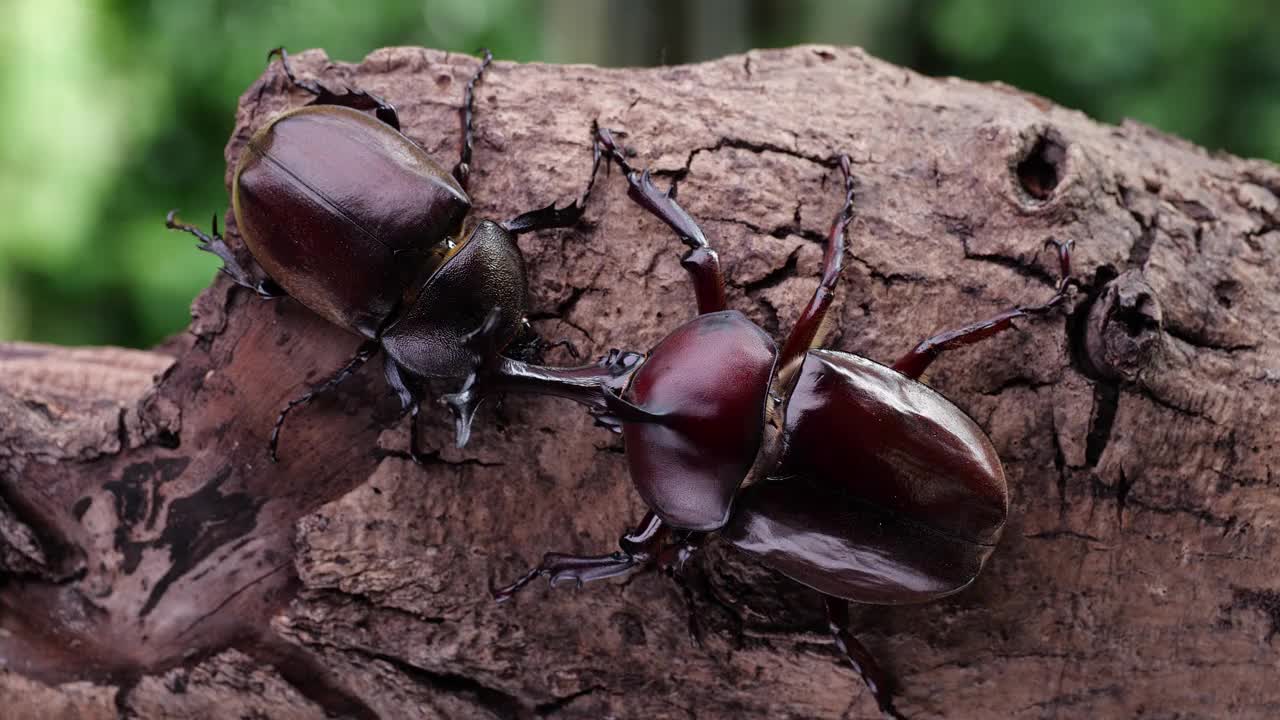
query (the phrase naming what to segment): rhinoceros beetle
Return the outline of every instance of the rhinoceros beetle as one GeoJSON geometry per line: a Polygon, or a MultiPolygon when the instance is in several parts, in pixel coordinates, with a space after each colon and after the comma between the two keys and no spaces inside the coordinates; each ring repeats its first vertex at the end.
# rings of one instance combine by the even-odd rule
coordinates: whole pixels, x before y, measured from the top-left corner
{"type": "Polygon", "coordinates": [[[711,533],[784,575],[822,593],[834,643],[868,686],[883,713],[898,719],[887,676],[849,630],[848,602],[891,604],[919,603],[954,594],[972,583],[1001,535],[1008,509],[1008,493],[1001,463],[988,437],[969,416],[918,378],[947,349],[979,341],[1010,327],[1014,319],[1048,312],[1065,300],[1070,282],[1070,244],[1056,243],[1062,278],[1046,303],[1012,308],[991,318],[930,337],[888,367],[849,353],[821,349],[824,321],[840,272],[847,228],[853,217],[855,183],[847,156],[835,159],[843,177],[844,202],[828,234],[819,286],[780,350],[761,328],[727,306],[718,256],[672,192],[658,191],[649,174],[633,170],[611,132],[599,128],[596,142],[626,174],[631,198],[670,226],[690,249],[681,260],[694,286],[699,315],[672,332],[646,355],[614,353],[596,368],[548,369],[504,358],[474,372],[460,392],[445,397],[458,416],[460,441],[479,402],[493,390],[551,393],[586,403],[606,424],[622,429],[632,480],[650,510],[634,530],[621,538],[619,551],[597,557],[547,553],[540,564],[510,585],[492,592],[504,602],[537,577],[546,576],[554,587],[613,577],[656,565],[678,582],[691,608],[690,635],[698,640],[690,593],[680,569],[711,533]]]}
{"type": "MultiPolygon", "coordinates": [[[[395,107],[375,95],[359,90],[332,91],[319,83],[295,78],[282,47],[267,56],[279,55],[288,83],[315,96],[310,104],[276,115],[250,139],[234,171],[232,202],[238,228],[258,268],[242,264],[218,233],[215,215],[212,236],[177,219],[174,211],[165,219],[168,227],[196,235],[200,248],[223,258],[223,271],[238,284],[268,298],[289,295],[324,318],[365,338],[350,361],[331,377],[290,402],[279,413],[268,444],[274,461],[280,430],[289,412],[337,386],[382,349],[386,378],[416,422],[422,392],[409,379],[465,376],[479,361],[466,337],[483,321],[491,323],[488,350],[496,354],[518,339],[526,343],[531,333],[525,320],[526,268],[514,237],[535,230],[573,226],[581,217],[592,182],[579,201],[560,209],[551,204],[499,224],[485,219],[469,226],[465,223],[471,203],[466,191],[472,153],[474,88],[493,58],[487,50],[466,88],[461,115],[463,140],[460,161],[448,173],[401,131],[395,107]]],[[[415,421],[410,453],[421,462],[415,421]]]]}

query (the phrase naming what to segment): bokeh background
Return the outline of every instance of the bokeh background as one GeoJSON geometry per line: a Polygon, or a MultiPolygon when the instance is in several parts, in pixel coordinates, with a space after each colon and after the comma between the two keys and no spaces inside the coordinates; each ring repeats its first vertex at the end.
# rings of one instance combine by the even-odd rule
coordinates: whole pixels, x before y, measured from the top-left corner
{"type": "Polygon", "coordinates": [[[1280,4],[1271,0],[925,0],[773,1],[407,0],[372,2],[325,0],[0,0],[0,338],[75,344],[151,345],[186,326],[190,300],[214,275],[217,259],[193,250],[190,238],[165,231],[161,219],[172,206],[200,223],[226,208],[222,150],[232,127],[238,95],[263,71],[265,50],[280,44],[298,50],[323,46],[333,59],[355,61],[382,45],[427,45],[465,53],[487,45],[502,59],[629,66],[699,61],[749,49],[812,42],[861,45],[873,54],[925,73],[1009,82],[1109,122],[1133,118],[1217,150],[1280,161],[1280,4]]]}

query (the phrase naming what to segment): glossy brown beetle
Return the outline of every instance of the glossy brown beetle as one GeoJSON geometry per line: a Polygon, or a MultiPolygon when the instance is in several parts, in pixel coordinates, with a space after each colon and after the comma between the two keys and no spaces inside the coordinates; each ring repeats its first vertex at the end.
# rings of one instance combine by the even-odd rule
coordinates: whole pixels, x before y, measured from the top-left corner
{"type": "MultiPolygon", "coordinates": [[[[364,91],[333,92],[317,82],[296,80],[283,49],[276,50],[289,83],[314,95],[311,104],[276,115],[250,139],[235,169],[232,194],[233,210],[240,233],[259,269],[241,265],[218,233],[215,216],[212,237],[168,215],[167,226],[198,236],[201,248],[224,259],[223,271],[239,284],[270,298],[287,294],[326,319],[366,338],[350,361],[333,376],[283,407],[273,427],[269,446],[273,461],[281,428],[289,411],[336,387],[382,349],[386,378],[415,420],[421,400],[418,378],[465,377],[481,359],[464,340],[477,326],[491,318],[490,352],[500,352],[526,331],[526,269],[514,237],[533,230],[572,226],[580,217],[590,186],[581,201],[557,210],[552,204],[500,224],[484,219],[470,227],[464,224],[472,203],[465,190],[472,155],[474,87],[493,57],[487,52],[466,88],[462,114],[463,139],[461,157],[451,174],[434,162],[419,145],[402,133],[394,106],[364,91]]],[[[415,421],[410,454],[420,460],[415,421]]]]}
{"type": "Polygon", "coordinates": [[[590,375],[587,368],[559,370],[506,361],[470,378],[463,392],[449,397],[464,426],[479,400],[492,389],[550,392],[580,401],[623,430],[632,478],[650,511],[614,553],[594,557],[547,553],[540,565],[494,595],[503,602],[540,575],[554,585],[612,578],[655,563],[678,581],[691,602],[679,570],[711,532],[783,574],[822,593],[834,642],[867,684],[883,713],[898,718],[886,675],[848,629],[848,603],[893,604],[924,602],[955,593],[972,583],[1001,535],[1008,509],[1007,485],[994,447],[973,419],[917,379],[944,350],[984,339],[1010,327],[1013,319],[1046,312],[1063,301],[1070,283],[1069,245],[1057,244],[1062,276],[1051,299],[1040,305],[1014,308],[987,320],[925,339],[890,368],[852,354],[820,349],[824,316],[833,298],[854,201],[854,182],[847,156],[837,160],[844,179],[844,203],[829,232],[820,285],[780,351],[760,328],[726,305],[719,260],[694,222],[669,193],[658,191],[648,174],[634,172],[609,131],[599,130],[597,140],[626,173],[631,197],[670,226],[690,249],[681,262],[692,277],[700,315],[669,334],[646,357],[629,356],[622,371],[602,372],[595,392],[569,377],[590,375]]]}

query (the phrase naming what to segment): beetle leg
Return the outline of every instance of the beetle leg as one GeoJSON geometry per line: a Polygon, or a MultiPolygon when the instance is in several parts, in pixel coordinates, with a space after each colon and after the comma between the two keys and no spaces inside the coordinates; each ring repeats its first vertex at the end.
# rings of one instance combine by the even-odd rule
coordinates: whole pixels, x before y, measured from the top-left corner
{"type": "Polygon", "coordinates": [[[177,216],[177,210],[171,210],[166,216],[165,224],[167,228],[185,232],[194,236],[199,240],[198,249],[215,255],[224,261],[221,270],[237,284],[253,291],[266,300],[286,296],[284,290],[264,274],[259,280],[241,264],[219,233],[216,213],[213,217],[212,226],[212,235],[206,234],[197,227],[184,223],[177,216]]]}
{"type": "Polygon", "coordinates": [[[608,396],[620,393],[627,385],[631,375],[642,365],[643,355],[614,349],[594,364],[565,368],[541,366],[499,355],[495,346],[495,333],[501,310],[494,308],[479,328],[463,337],[465,345],[478,359],[476,365],[457,392],[441,395],[440,402],[450,408],[455,420],[457,447],[463,447],[468,442],[474,414],[486,398],[496,393],[507,392],[553,395],[576,401],[588,407],[599,423],[616,430],[617,423],[610,422],[608,396]]]}
{"type": "Polygon", "coordinates": [[[723,276],[717,252],[712,249],[698,225],[676,201],[676,187],[674,183],[666,193],[654,186],[649,170],[638,172],[628,163],[625,150],[617,143],[614,132],[598,126],[595,130],[597,155],[603,150],[625,173],[629,186],[628,195],[637,203],[668,225],[677,235],[681,242],[690,248],[681,259],[681,265],[689,274],[694,287],[699,315],[727,309],[723,276]]]}
{"type": "Polygon", "coordinates": [[[628,574],[647,564],[656,557],[668,533],[661,520],[650,510],[635,530],[623,536],[619,541],[620,549],[608,555],[592,556],[578,556],[551,552],[544,555],[542,562],[509,585],[502,588],[490,588],[494,599],[499,603],[508,601],[517,593],[538,577],[547,577],[552,588],[570,582],[580,587],[587,582],[628,574]]]}
{"type": "Polygon", "coordinates": [[[824,595],[828,625],[836,646],[860,676],[872,694],[883,714],[896,720],[905,719],[893,706],[888,676],[880,667],[872,655],[852,634],[848,629],[849,621],[848,602],[841,598],[824,595]]]}
{"type": "Polygon", "coordinates": [[[457,392],[441,396],[440,402],[450,408],[455,420],[457,446],[463,448],[469,439],[470,429],[475,413],[484,400],[497,393],[509,392],[558,396],[586,405],[598,424],[620,433],[620,422],[612,413],[608,399],[626,387],[631,376],[642,365],[643,355],[614,349],[595,363],[565,368],[534,365],[510,358],[500,357],[472,372],[457,392]]]}
{"type": "Polygon", "coordinates": [[[463,138],[460,159],[452,172],[453,176],[463,188],[467,189],[474,141],[473,121],[474,115],[474,89],[485,71],[492,61],[493,57],[491,52],[486,48],[481,50],[482,54],[481,63],[465,87],[463,108],[461,115],[463,138]]]}
{"type": "Polygon", "coordinates": [[[687,610],[688,632],[691,643],[698,648],[702,648],[702,635],[693,591],[684,575],[684,567],[693,554],[699,550],[706,536],[701,533],[692,534],[680,542],[673,542],[663,547],[659,554],[658,564],[663,573],[673,580],[681,592],[687,610]]]}
{"type": "Polygon", "coordinates": [[[544,207],[518,215],[502,224],[507,231],[515,235],[542,230],[572,227],[580,221],[593,190],[602,158],[600,142],[596,141],[593,147],[593,160],[589,179],[585,190],[577,201],[558,209],[554,202],[544,207]]]}
{"type": "Polygon", "coordinates": [[[846,230],[852,219],[855,184],[848,155],[839,155],[838,160],[844,183],[844,203],[832,223],[826,242],[820,284],[788,336],[778,361],[779,372],[793,372],[788,368],[796,368],[808,350],[821,343],[827,311],[834,297],[835,288],[841,271],[845,245],[846,230]]]}
{"type": "Polygon", "coordinates": [[[571,357],[576,360],[581,359],[581,354],[575,344],[567,339],[552,341],[546,340],[537,333],[527,319],[524,319],[516,337],[504,348],[503,353],[506,357],[537,365],[544,364],[547,352],[559,348],[564,348],[571,357]]]}
{"type": "Polygon", "coordinates": [[[384,356],[384,374],[387,381],[399,399],[403,410],[409,411],[410,417],[410,441],[409,450],[411,458],[419,465],[424,465],[426,461],[426,456],[420,449],[418,418],[422,398],[419,392],[411,388],[404,378],[400,368],[390,356],[384,356]]]}
{"type": "Polygon", "coordinates": [[[270,457],[273,462],[278,462],[277,451],[279,435],[288,414],[297,407],[308,403],[319,395],[332,390],[357,371],[380,349],[378,340],[368,340],[360,345],[352,359],[332,376],[321,384],[312,387],[308,392],[290,402],[281,410],[274,423],[269,442],[270,457]]]}
{"type": "Polygon", "coordinates": [[[310,105],[338,105],[362,111],[373,111],[376,118],[398,131],[400,130],[398,115],[394,106],[379,96],[360,90],[347,89],[340,92],[335,92],[313,80],[298,80],[289,65],[287,51],[282,47],[277,47],[268,52],[268,63],[274,55],[280,57],[282,67],[290,84],[315,96],[310,105]]]}
{"type": "Polygon", "coordinates": [[[922,341],[892,365],[894,369],[913,379],[918,379],[942,352],[960,346],[975,343],[990,337],[1012,326],[1012,321],[1018,318],[1046,313],[1064,301],[1067,296],[1068,287],[1072,284],[1070,261],[1071,241],[1059,241],[1051,238],[1045,244],[1057,247],[1061,276],[1056,286],[1054,295],[1042,304],[1030,306],[1019,306],[985,319],[960,328],[939,333],[922,341]]]}

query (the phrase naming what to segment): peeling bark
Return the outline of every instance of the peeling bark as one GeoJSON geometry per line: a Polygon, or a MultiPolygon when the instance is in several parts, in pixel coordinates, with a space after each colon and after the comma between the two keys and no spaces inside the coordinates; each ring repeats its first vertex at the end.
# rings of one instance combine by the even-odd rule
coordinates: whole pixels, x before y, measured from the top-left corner
{"type": "MultiPolygon", "coordinates": [[[[899,707],[910,717],[1275,717],[1280,711],[1277,671],[1280,339],[1280,167],[1208,152],[1135,123],[1109,127],[1011,87],[926,78],[849,49],[801,47],[688,66],[635,70],[497,63],[478,90],[474,217],[501,218],[575,196],[587,179],[591,120],[627,131],[642,164],[671,181],[723,256],[732,303],[777,337],[790,327],[816,283],[824,230],[839,201],[832,154],[849,152],[861,184],[830,345],[887,363],[929,334],[1047,294],[1056,270],[1045,239],[1073,239],[1080,291],[1067,310],[941,359],[928,380],[972,415],[1000,449],[1013,495],[1011,522],[988,570],[965,593],[925,606],[855,608],[855,630],[900,683],[899,707]]],[[[681,595],[663,578],[645,574],[577,591],[533,589],[506,607],[488,601],[488,585],[520,573],[546,550],[605,552],[643,509],[628,484],[620,443],[562,400],[516,397],[482,411],[470,447],[456,451],[444,412],[429,413],[424,428],[433,462],[421,468],[407,460],[407,422],[373,368],[289,419],[277,466],[267,460],[266,439],[278,407],[342,363],[359,341],[289,301],[263,302],[220,278],[195,301],[190,331],[153,352],[0,345],[0,692],[8,717],[407,717],[412,718],[871,717],[876,706],[828,642],[816,596],[714,543],[694,562],[694,601],[706,635],[703,649],[688,646],[681,595]]],[[[628,201],[619,178],[607,179],[579,229],[523,237],[536,329],[597,356],[612,347],[646,349],[694,312],[674,237],[628,201]]],[[[449,163],[459,143],[456,113],[474,58],[400,47],[376,52],[359,65],[332,64],[318,51],[296,57],[299,74],[366,88],[396,102],[407,134],[449,163]]],[[[226,157],[231,168],[250,134],[275,112],[304,102],[272,67],[243,96],[226,157]]]]}

